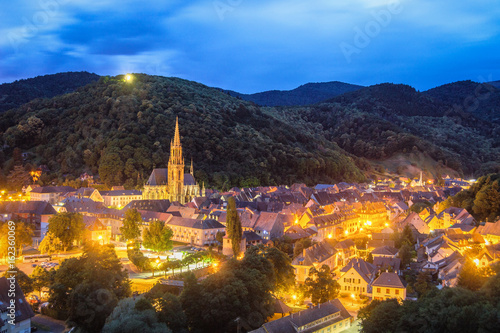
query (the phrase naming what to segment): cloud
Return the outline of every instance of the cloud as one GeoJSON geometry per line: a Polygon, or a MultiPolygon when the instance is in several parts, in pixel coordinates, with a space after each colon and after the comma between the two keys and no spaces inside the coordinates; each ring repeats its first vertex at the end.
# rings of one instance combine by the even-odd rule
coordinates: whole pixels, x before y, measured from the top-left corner
{"type": "Polygon", "coordinates": [[[254,92],[269,89],[289,89],[310,81],[340,80],[353,83],[368,84],[389,81],[409,83],[419,88],[429,88],[438,81],[452,80],[463,74],[463,79],[481,75],[500,76],[497,66],[500,6],[493,0],[460,1],[400,0],[402,11],[391,16],[389,24],[383,25],[348,63],[339,45],[343,43],[354,45],[357,33],[377,21],[374,15],[386,10],[391,0],[356,0],[345,2],[325,0],[218,0],[170,1],[106,0],[93,3],[82,0],[20,0],[6,3],[0,17],[0,82],[26,77],[69,70],[86,70],[104,74],[115,74],[129,72],[144,72],[157,75],[175,75],[210,85],[247,92],[254,92]],[[458,63],[468,67],[457,70],[458,63]],[[21,36],[17,41],[11,36],[21,36]]]}

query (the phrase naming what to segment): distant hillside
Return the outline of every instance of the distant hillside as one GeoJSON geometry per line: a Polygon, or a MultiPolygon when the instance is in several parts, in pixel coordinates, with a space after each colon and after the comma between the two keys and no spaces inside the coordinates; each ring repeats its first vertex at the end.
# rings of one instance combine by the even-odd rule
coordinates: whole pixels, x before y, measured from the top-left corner
{"type": "Polygon", "coordinates": [[[452,106],[450,111],[456,113],[456,112],[467,113],[473,115],[477,118],[489,121],[495,121],[500,123],[500,90],[491,83],[480,83],[467,80],[469,81],[460,81],[440,86],[423,92],[424,96],[428,96],[452,106]]]}
{"type": "Polygon", "coordinates": [[[72,92],[78,88],[98,80],[99,76],[95,74],[86,72],[67,72],[50,75],[46,75],[28,79],[19,80],[12,83],[0,84],[0,112],[18,107],[36,98],[50,98],[67,93],[72,92]]]}
{"type": "Polygon", "coordinates": [[[18,108],[0,114],[0,132],[3,138],[0,146],[7,145],[3,153],[3,169],[7,173],[12,167],[12,155],[14,147],[33,153],[28,162],[35,164],[46,164],[61,180],[64,175],[78,175],[85,170],[98,174],[107,185],[125,184],[128,188],[143,184],[154,167],[166,167],[169,155],[170,143],[174,133],[175,117],[179,117],[180,131],[186,165],[193,159],[196,178],[208,185],[224,188],[235,186],[256,186],[260,184],[289,184],[299,181],[311,184],[344,180],[359,181],[364,178],[351,157],[335,145],[322,137],[303,133],[308,127],[297,129],[262,112],[259,108],[201,84],[176,78],[169,78],[136,74],[131,82],[124,82],[123,76],[105,77],[74,92],[49,99],[35,100],[18,108]]]}
{"type": "Polygon", "coordinates": [[[489,84],[496,87],[496,88],[500,88],[500,81],[492,81],[490,82],[486,82],[489,84]]]}
{"type": "MultiPolygon", "coordinates": [[[[429,160],[435,160],[433,174],[445,172],[447,167],[468,175],[483,174],[497,170],[500,160],[500,125],[475,117],[484,110],[477,109],[474,114],[465,111],[456,113],[450,101],[445,102],[432,97],[427,94],[418,92],[410,86],[391,84],[380,84],[344,94],[320,104],[306,107],[289,108],[281,111],[271,110],[280,119],[299,128],[316,123],[316,131],[348,152],[371,161],[383,161],[398,156],[398,160],[407,155],[408,163],[401,163],[393,169],[403,174],[408,164],[418,161],[422,161],[421,169],[430,166],[429,160]]],[[[363,165],[365,169],[369,170],[369,165],[363,165]]]]}
{"type": "Polygon", "coordinates": [[[253,94],[243,94],[232,91],[225,91],[232,96],[240,98],[247,101],[250,101],[262,106],[284,106],[307,105],[314,104],[342,94],[360,89],[363,86],[354,85],[336,81],[331,82],[319,83],[308,83],[292,90],[284,91],[275,90],[262,92],[253,94]]]}

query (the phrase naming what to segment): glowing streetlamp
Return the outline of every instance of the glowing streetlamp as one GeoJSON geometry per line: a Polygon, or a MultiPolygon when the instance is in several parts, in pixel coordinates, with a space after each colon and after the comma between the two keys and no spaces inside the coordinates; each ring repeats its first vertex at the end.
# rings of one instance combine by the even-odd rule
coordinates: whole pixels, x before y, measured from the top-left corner
{"type": "Polygon", "coordinates": [[[103,245],[103,241],[102,244],[101,243],[101,242],[103,239],[102,235],[100,235],[98,236],[99,244],[100,244],[103,245]]]}
{"type": "Polygon", "coordinates": [[[355,297],[355,295],[353,294],[351,294],[351,298],[352,302],[351,304],[353,305],[355,297]]]}
{"type": "Polygon", "coordinates": [[[479,266],[479,258],[478,260],[477,258],[472,261],[474,262],[476,266],[479,266]]]}

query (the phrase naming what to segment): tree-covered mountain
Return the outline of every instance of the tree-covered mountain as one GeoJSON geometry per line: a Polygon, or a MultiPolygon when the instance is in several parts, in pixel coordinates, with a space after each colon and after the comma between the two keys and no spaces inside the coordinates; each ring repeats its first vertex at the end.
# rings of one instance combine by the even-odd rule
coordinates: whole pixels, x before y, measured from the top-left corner
{"type": "Polygon", "coordinates": [[[0,84],[0,112],[19,107],[20,106],[36,98],[49,98],[71,92],[78,88],[86,85],[99,79],[98,75],[86,72],[67,72],[50,75],[46,75],[28,79],[19,80],[12,83],[0,84]]]}
{"type": "Polygon", "coordinates": [[[410,86],[391,84],[379,84],[341,95],[320,104],[304,107],[282,108],[274,114],[282,120],[299,128],[305,124],[318,123],[318,129],[326,139],[335,142],[346,151],[372,161],[383,161],[403,155],[403,164],[396,165],[392,171],[400,172],[416,160],[430,160],[433,177],[448,167],[466,175],[483,174],[495,171],[500,161],[500,126],[493,122],[484,120],[476,114],[487,114],[489,109],[485,110],[480,106],[472,113],[466,110],[457,111],[453,106],[453,101],[460,99],[464,92],[458,89],[455,97],[451,92],[447,95],[436,92],[427,94],[418,92],[410,86]]]}
{"type": "Polygon", "coordinates": [[[108,186],[125,183],[129,187],[142,184],[154,167],[166,167],[176,117],[179,117],[180,131],[186,165],[193,159],[196,179],[218,187],[241,186],[290,183],[301,181],[311,184],[339,180],[361,181],[364,177],[351,157],[336,145],[311,131],[294,127],[262,112],[260,108],[198,83],[180,79],[137,74],[129,83],[121,77],[105,77],[71,93],[49,99],[38,99],[0,115],[0,130],[4,149],[2,162],[5,175],[12,170],[16,160],[12,158],[15,147],[30,153],[28,162],[37,165],[44,164],[61,178],[67,175],[77,176],[86,170],[98,175],[108,186]]]}
{"type": "Polygon", "coordinates": [[[470,81],[461,81],[443,85],[426,91],[423,94],[436,100],[441,101],[451,106],[447,113],[461,113],[464,118],[469,114],[477,118],[488,121],[493,121],[500,124],[500,89],[492,84],[474,82],[470,81]]]}
{"type": "Polygon", "coordinates": [[[244,94],[228,90],[226,92],[232,96],[239,98],[246,101],[250,101],[262,106],[284,106],[307,105],[314,104],[348,92],[360,89],[362,86],[335,81],[331,82],[317,83],[308,83],[300,86],[292,90],[283,91],[277,90],[268,91],[252,94],[244,94]]]}
{"type": "MultiPolygon", "coordinates": [[[[21,161],[21,151],[27,159],[23,164],[46,165],[59,180],[86,172],[98,175],[107,185],[124,184],[128,187],[141,186],[154,167],[166,167],[176,117],[178,115],[186,165],[193,159],[196,178],[210,186],[222,188],[263,184],[289,184],[300,181],[310,185],[322,182],[345,181],[358,181],[370,176],[392,174],[415,176],[422,170],[428,178],[448,174],[477,176],[500,171],[500,125],[492,119],[497,91],[491,90],[490,102],[482,100],[474,110],[458,109],[453,105],[465,100],[472,87],[469,82],[460,82],[421,93],[407,85],[381,84],[346,93],[315,105],[287,107],[263,107],[232,97],[218,89],[182,79],[137,74],[129,83],[122,76],[101,78],[73,92],[48,99],[38,99],[0,114],[0,163],[4,176],[10,174],[21,161]]],[[[42,177],[45,182],[53,180],[46,173],[42,177]]]]}

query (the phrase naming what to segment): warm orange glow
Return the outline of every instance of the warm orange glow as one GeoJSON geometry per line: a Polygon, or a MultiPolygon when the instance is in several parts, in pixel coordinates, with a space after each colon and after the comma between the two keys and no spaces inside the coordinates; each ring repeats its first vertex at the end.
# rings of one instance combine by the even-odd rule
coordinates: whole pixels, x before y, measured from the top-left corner
{"type": "Polygon", "coordinates": [[[218,263],[216,261],[214,264],[213,262],[213,267],[218,267],[218,263]]]}
{"type": "Polygon", "coordinates": [[[332,239],[332,234],[328,234],[328,239],[332,239]]]}
{"type": "Polygon", "coordinates": [[[485,240],[485,245],[490,245],[490,242],[487,240],[485,240]]]}
{"type": "Polygon", "coordinates": [[[479,259],[474,259],[473,262],[477,265],[475,266],[479,266],[479,259]]]}
{"type": "Polygon", "coordinates": [[[298,224],[299,222],[297,218],[295,221],[295,224],[298,224]]]}
{"type": "Polygon", "coordinates": [[[387,223],[385,223],[385,226],[388,227],[390,225],[387,223]]]}
{"type": "Polygon", "coordinates": [[[347,234],[348,236],[348,230],[347,230],[344,232],[346,236],[347,234]]]}
{"type": "Polygon", "coordinates": [[[98,238],[100,240],[104,239],[103,238],[102,235],[99,235],[98,238]]]}
{"type": "Polygon", "coordinates": [[[292,297],[295,301],[297,298],[297,296],[295,295],[296,294],[292,295],[292,297]]]}

